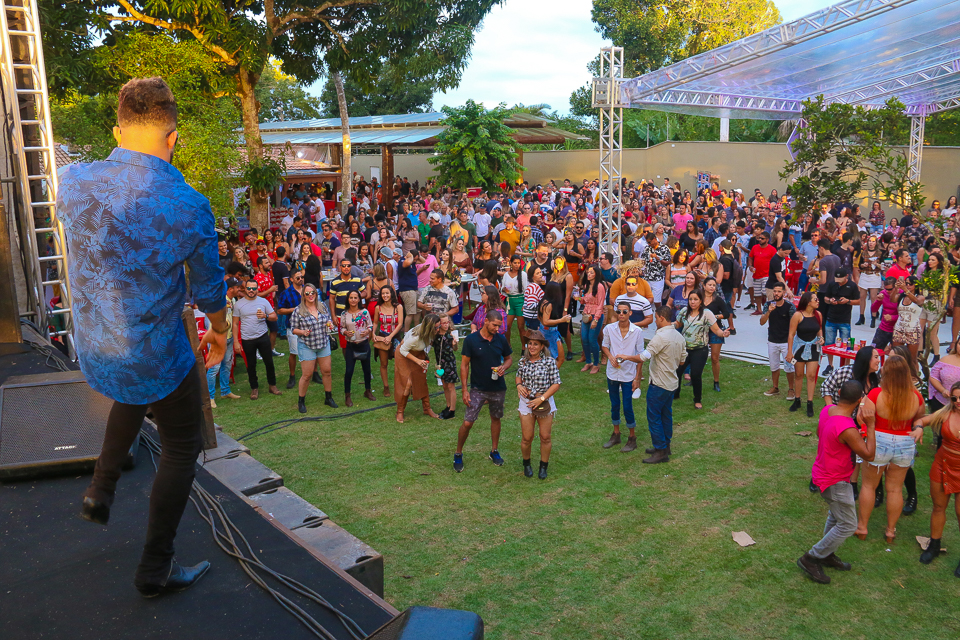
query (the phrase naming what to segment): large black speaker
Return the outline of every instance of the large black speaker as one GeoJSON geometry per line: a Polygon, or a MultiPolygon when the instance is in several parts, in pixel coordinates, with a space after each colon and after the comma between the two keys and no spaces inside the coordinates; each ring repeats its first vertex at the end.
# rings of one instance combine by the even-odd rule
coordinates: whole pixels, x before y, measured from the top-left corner
{"type": "MultiPolygon", "coordinates": [[[[80,371],[52,372],[7,378],[0,388],[0,478],[21,478],[74,472],[93,468],[100,451],[108,417],[114,402],[91,388],[80,371]]],[[[139,436],[132,446],[128,467],[135,464],[139,436]]]]}
{"type": "Polygon", "coordinates": [[[484,636],[483,623],[479,615],[469,611],[423,607],[411,607],[368,636],[367,640],[482,640],[484,636]]]}

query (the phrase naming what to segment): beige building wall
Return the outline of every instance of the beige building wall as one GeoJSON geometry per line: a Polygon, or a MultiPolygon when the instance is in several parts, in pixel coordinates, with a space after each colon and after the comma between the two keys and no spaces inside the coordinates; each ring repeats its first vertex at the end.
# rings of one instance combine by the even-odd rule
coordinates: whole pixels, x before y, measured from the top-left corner
{"type": "MultiPolygon", "coordinates": [[[[627,149],[622,152],[622,171],[627,180],[651,179],[659,186],[665,176],[672,182],[680,182],[683,189],[695,191],[697,171],[707,171],[719,177],[721,188],[740,188],[750,194],[754,188],[761,188],[766,195],[775,187],[782,195],[787,185],[778,175],[789,158],[785,143],[696,142],[665,142],[646,149],[627,149]]],[[[543,184],[552,179],[559,183],[566,177],[578,183],[585,179],[593,179],[599,176],[599,150],[561,150],[557,151],[528,151],[524,153],[525,178],[531,184],[543,184]]],[[[960,188],[960,147],[924,147],[921,181],[926,187],[927,204],[938,198],[943,204],[950,195],[957,195],[960,188]]],[[[395,155],[395,175],[423,182],[435,172],[427,161],[431,155],[395,155]]],[[[380,166],[380,156],[353,156],[354,169],[369,178],[369,166],[380,166]]],[[[886,206],[887,213],[893,213],[891,207],[886,206]]],[[[862,202],[867,203],[867,193],[862,202]]]]}

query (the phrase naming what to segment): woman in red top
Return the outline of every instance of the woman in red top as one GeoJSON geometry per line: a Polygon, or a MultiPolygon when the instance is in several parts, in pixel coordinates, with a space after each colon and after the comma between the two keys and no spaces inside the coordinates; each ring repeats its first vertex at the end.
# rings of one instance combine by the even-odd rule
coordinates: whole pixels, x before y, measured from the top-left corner
{"type": "MultiPolygon", "coordinates": [[[[938,439],[938,447],[930,472],[930,492],[933,505],[931,516],[931,540],[927,548],[920,556],[920,562],[928,564],[939,556],[942,536],[946,521],[946,510],[951,494],[960,494],[960,382],[955,382],[951,387],[949,397],[950,403],[933,414],[926,416],[915,425],[921,429],[925,426],[931,426],[938,439]]],[[[955,509],[960,523],[960,499],[955,499],[955,509]]],[[[953,574],[960,578],[960,564],[953,574]]]]}
{"type": "Polygon", "coordinates": [[[896,536],[896,525],[903,508],[902,484],[915,456],[917,443],[922,439],[922,427],[914,427],[914,422],[922,418],[925,412],[923,398],[913,385],[910,365],[899,355],[892,354],[887,357],[882,369],[881,386],[871,390],[864,402],[873,404],[876,412],[876,452],[874,460],[863,466],[863,484],[859,496],[859,520],[856,535],[862,540],[866,538],[869,519],[875,504],[875,491],[882,477],[886,477],[886,492],[887,524],[884,538],[891,544],[896,536]]]}

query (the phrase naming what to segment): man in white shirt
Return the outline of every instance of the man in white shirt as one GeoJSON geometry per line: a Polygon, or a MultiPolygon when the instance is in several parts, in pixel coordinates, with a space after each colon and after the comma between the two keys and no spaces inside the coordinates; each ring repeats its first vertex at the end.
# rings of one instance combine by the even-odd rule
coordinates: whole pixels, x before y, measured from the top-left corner
{"type": "Polygon", "coordinates": [[[490,214],[484,209],[478,209],[473,216],[473,222],[476,227],[477,239],[484,239],[490,234],[490,225],[492,218],[490,214]]]}
{"type": "Polygon", "coordinates": [[[608,442],[603,445],[606,450],[621,443],[620,424],[620,410],[622,397],[623,413],[629,433],[628,442],[619,450],[624,453],[634,451],[637,447],[635,431],[636,423],[632,402],[632,392],[640,388],[640,369],[638,365],[644,344],[641,329],[630,321],[631,307],[629,303],[618,298],[615,308],[617,322],[608,324],[603,328],[602,351],[607,360],[606,372],[611,409],[613,432],[608,442]]]}
{"type": "Polygon", "coordinates": [[[282,218],[279,227],[281,234],[285,237],[290,228],[293,226],[294,217],[290,211],[282,218]]]}
{"type": "Polygon", "coordinates": [[[320,222],[327,219],[326,213],[325,204],[321,197],[318,195],[314,201],[314,205],[316,208],[315,217],[318,222],[320,222]]]}

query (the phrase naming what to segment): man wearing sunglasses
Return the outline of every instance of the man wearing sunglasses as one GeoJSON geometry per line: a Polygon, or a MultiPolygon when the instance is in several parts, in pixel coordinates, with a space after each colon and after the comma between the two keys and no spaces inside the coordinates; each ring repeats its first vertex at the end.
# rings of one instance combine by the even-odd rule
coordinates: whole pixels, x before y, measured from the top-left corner
{"type": "Polygon", "coordinates": [[[640,387],[640,355],[643,349],[642,329],[631,321],[631,305],[628,301],[617,300],[615,308],[616,322],[608,324],[603,328],[602,351],[607,360],[607,378],[613,428],[613,433],[602,448],[608,449],[621,443],[620,424],[621,396],[624,416],[629,431],[628,442],[620,449],[623,453],[634,451],[637,447],[635,431],[636,424],[632,402],[632,393],[640,387]]]}
{"type": "Polygon", "coordinates": [[[264,362],[270,394],[281,395],[282,391],[277,390],[272,347],[271,349],[268,321],[276,323],[277,315],[272,305],[265,298],[258,296],[258,287],[255,281],[251,280],[244,285],[244,297],[235,303],[233,312],[234,336],[240,336],[240,342],[234,341],[235,354],[244,353],[249,382],[251,389],[250,400],[257,400],[259,396],[259,388],[257,370],[257,357],[258,353],[264,362]]]}

